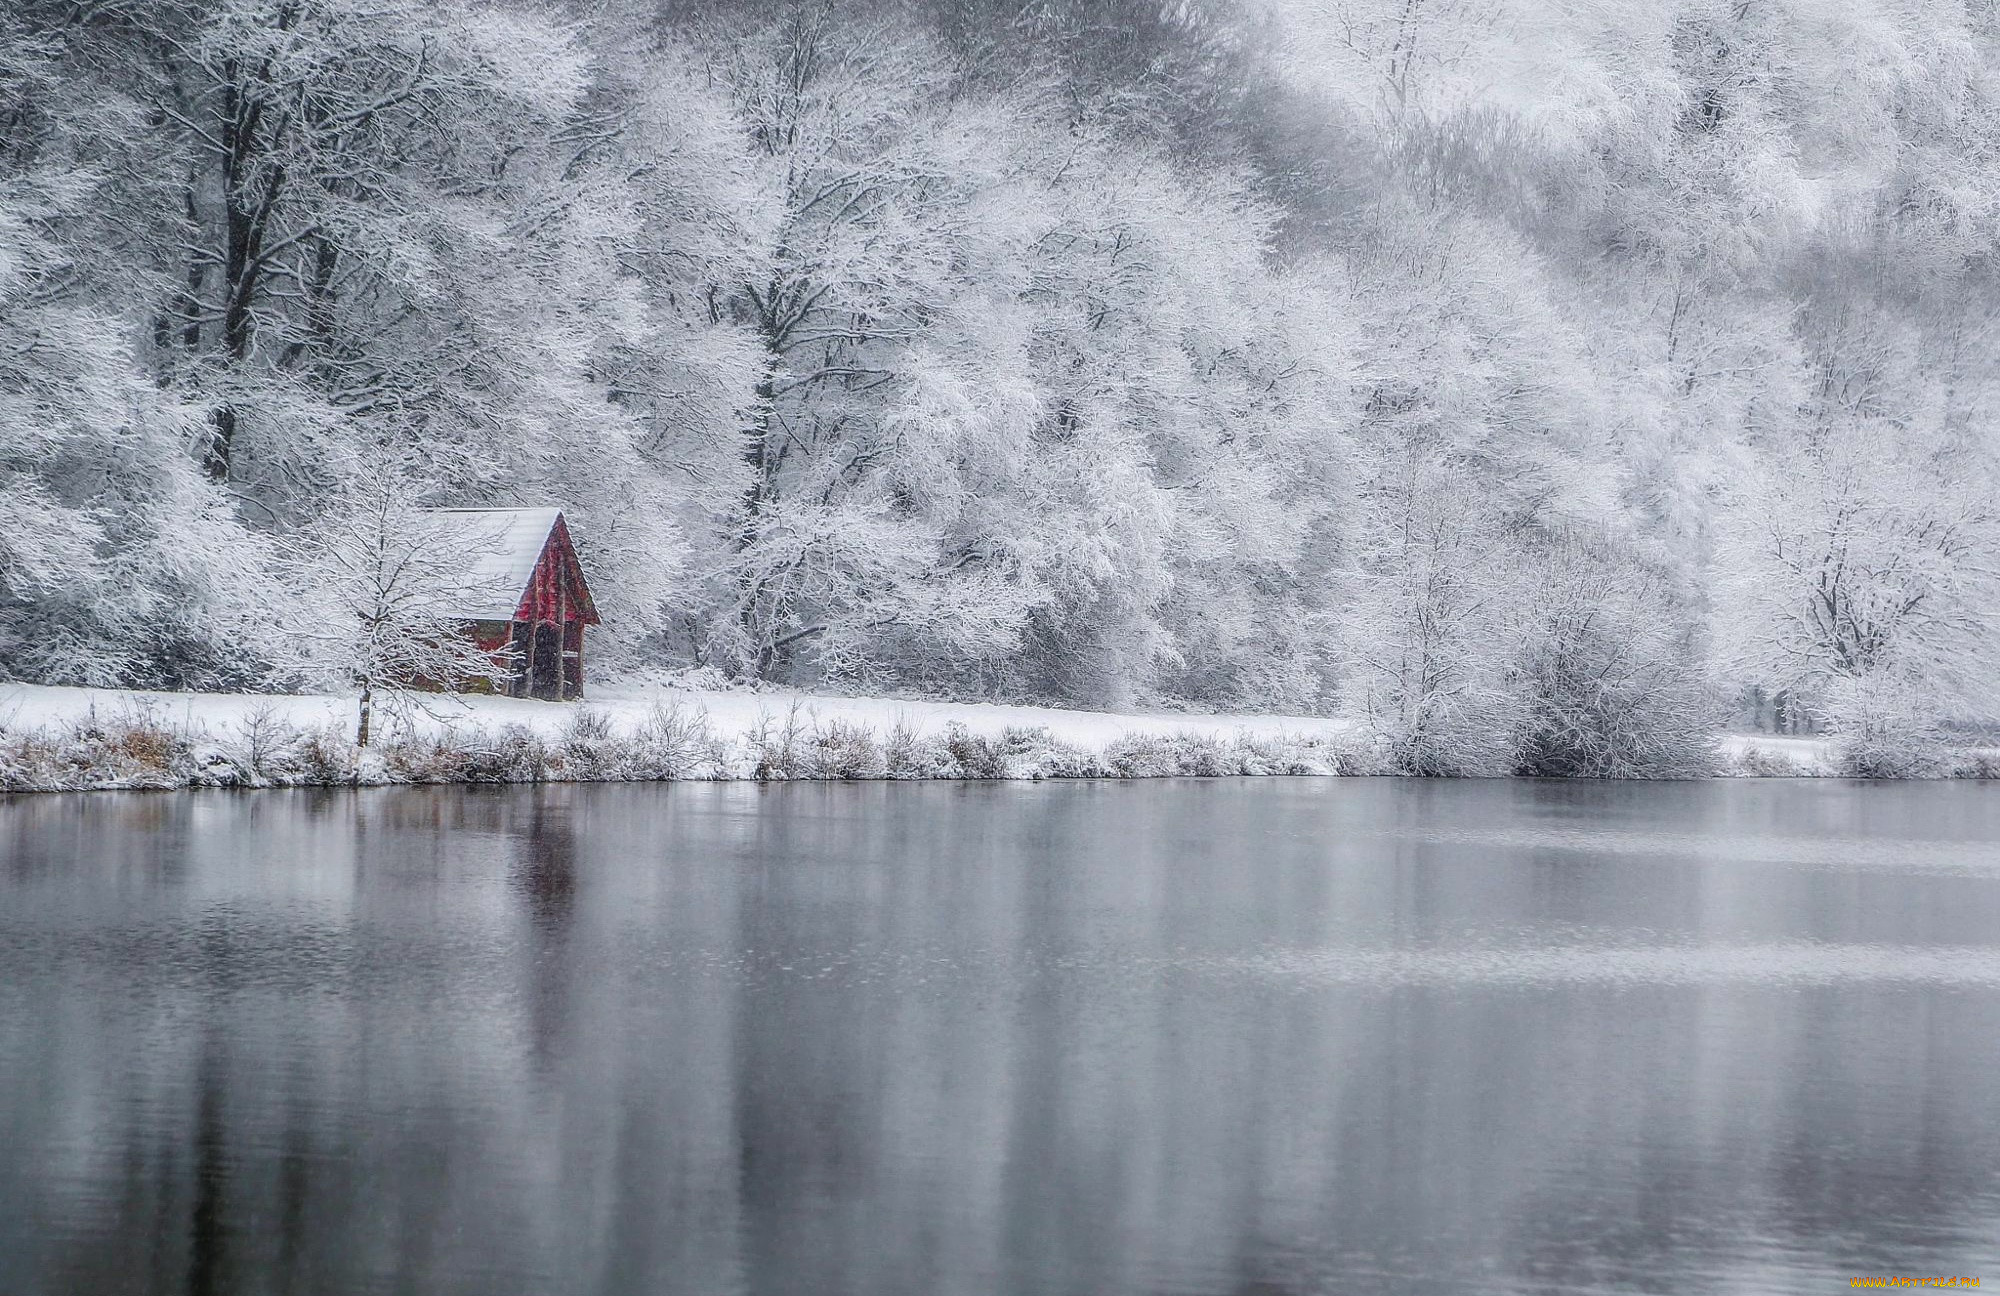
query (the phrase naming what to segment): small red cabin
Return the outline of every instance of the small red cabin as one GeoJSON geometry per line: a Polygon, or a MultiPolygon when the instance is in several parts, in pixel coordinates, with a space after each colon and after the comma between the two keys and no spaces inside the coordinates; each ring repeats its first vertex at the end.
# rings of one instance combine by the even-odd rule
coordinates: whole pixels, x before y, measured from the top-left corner
{"type": "Polygon", "coordinates": [[[444,509],[428,511],[444,528],[469,567],[464,577],[465,604],[448,609],[463,620],[479,647],[496,654],[511,648],[506,676],[491,687],[509,696],[565,701],[581,697],[584,683],[583,629],[599,621],[563,516],[555,507],[516,509],[444,509]]]}

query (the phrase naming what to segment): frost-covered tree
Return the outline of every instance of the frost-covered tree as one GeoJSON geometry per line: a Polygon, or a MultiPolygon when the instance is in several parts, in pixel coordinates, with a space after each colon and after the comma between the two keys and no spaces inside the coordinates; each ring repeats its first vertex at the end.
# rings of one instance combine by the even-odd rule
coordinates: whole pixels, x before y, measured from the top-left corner
{"type": "Polygon", "coordinates": [[[959,461],[1019,424],[1021,395],[984,342],[1005,340],[988,325],[972,269],[989,252],[971,197],[1004,158],[1005,108],[948,101],[949,66],[940,49],[882,22],[847,24],[830,5],[787,5],[773,21],[716,40],[712,57],[753,150],[755,258],[730,267],[740,276],[714,286],[714,307],[753,336],[762,352],[739,440],[738,498],[729,516],[726,548],[711,558],[705,594],[716,614],[702,619],[694,651],[762,676],[851,676],[877,645],[897,636],[945,653],[1003,653],[1021,598],[995,555],[953,544],[949,515],[959,461]]]}
{"type": "Polygon", "coordinates": [[[191,448],[249,526],[279,532],[304,523],[385,444],[426,457],[442,487],[463,502],[550,502],[568,509],[589,539],[593,569],[624,610],[606,644],[610,662],[629,660],[660,621],[680,575],[680,529],[689,511],[676,447],[661,446],[660,425],[733,405],[727,346],[676,333],[696,308],[656,294],[659,242],[690,228],[672,205],[728,169],[718,132],[680,129],[699,112],[664,112],[658,93],[678,92],[698,110],[700,93],[666,75],[636,85],[630,71],[644,35],[629,27],[592,52],[577,27],[513,5],[362,6],[338,0],[151,0],[109,12],[30,3],[31,28],[72,79],[123,105],[135,146],[119,171],[119,212],[100,226],[107,264],[122,264],[137,291],[114,306],[153,379],[206,422],[191,448]]]}
{"type": "Polygon", "coordinates": [[[358,690],[356,744],[366,748],[373,735],[377,700],[419,688],[455,690],[505,677],[505,654],[483,650],[469,634],[465,609],[511,597],[516,591],[479,586],[478,536],[418,503],[429,487],[414,463],[388,459],[355,476],[311,526],[288,536],[281,549],[281,570],[297,592],[301,613],[287,628],[295,651],[287,666],[317,681],[358,690]]]}
{"type": "Polygon", "coordinates": [[[80,684],[163,683],[191,687],[244,686],[258,681],[273,588],[262,579],[263,549],[240,525],[222,494],[202,480],[188,452],[200,423],[199,412],[145,379],[126,323],[106,304],[146,282],[102,253],[121,220],[119,178],[140,161],[129,137],[142,129],[133,105],[92,82],[65,80],[58,43],[24,27],[20,17],[0,13],[0,503],[8,522],[0,537],[0,671],[11,677],[80,684]]]}
{"type": "Polygon", "coordinates": [[[1724,606],[1730,662],[1739,678],[1791,694],[1794,704],[1845,730],[1867,713],[1879,725],[1884,689],[1924,713],[1909,718],[1929,722],[1991,714],[2000,667],[2000,519],[1991,461],[1966,447],[1925,447],[1881,424],[1822,431],[1763,460],[1728,520],[1724,606]]]}
{"type": "Polygon", "coordinates": [[[1494,773],[1510,768],[1524,696],[1514,680],[1515,614],[1532,579],[1533,554],[1549,532],[1615,508],[1620,472],[1602,404],[1593,396],[1587,344],[1556,310],[1549,281],[1492,226],[1442,211],[1404,208],[1379,233],[1371,255],[1357,261],[1357,306],[1375,325],[1364,337],[1361,362],[1368,381],[1359,423],[1358,514],[1345,571],[1350,600],[1345,705],[1405,767],[1420,773],[1494,773]]]}
{"type": "Polygon", "coordinates": [[[1322,74],[1329,74],[1358,107],[1378,113],[1397,127],[1414,124],[1425,116],[1447,113],[1476,91],[1475,69],[1492,57],[1512,25],[1506,6],[1487,0],[1313,0],[1304,7],[1310,16],[1313,54],[1322,74]]]}
{"type": "Polygon", "coordinates": [[[553,305],[554,250],[544,236],[562,213],[540,167],[586,86],[582,54],[558,28],[495,7],[354,5],[340,0],[164,0],[135,7],[126,45],[149,65],[142,82],[177,190],[173,207],[153,213],[162,237],[151,250],[179,281],[152,321],[158,362],[173,385],[212,403],[202,462],[209,475],[269,498],[286,474],[338,474],[349,421],[391,411],[444,437],[506,418],[494,397],[523,393],[521,359],[544,381],[560,377],[562,329],[531,339],[513,333],[530,296],[553,305]]]}
{"type": "Polygon", "coordinates": [[[1102,703],[1161,691],[1205,703],[1301,704],[1319,695],[1329,649],[1323,584],[1292,579],[1303,557],[1325,548],[1336,491],[1346,469],[1347,333],[1324,283],[1293,288],[1269,272],[1270,213],[1229,176],[1197,183],[1165,157],[1105,140],[1095,149],[1072,147],[1052,162],[1051,215],[1033,245],[1025,291],[1032,379],[1042,399],[1033,431],[1036,500],[1023,511],[1040,537],[1033,569],[1051,598],[1031,615],[1024,664],[1069,700],[1102,703]]]}
{"type": "Polygon", "coordinates": [[[1522,698],[1512,754],[1515,773],[1570,777],[1693,777],[1714,769],[1713,738],[1719,711],[1706,669],[1704,635],[1683,614],[1689,600],[1668,564],[1648,559],[1618,537],[1572,531],[1544,537],[1527,552],[1533,576],[1522,585],[1512,685],[1522,698]]]}

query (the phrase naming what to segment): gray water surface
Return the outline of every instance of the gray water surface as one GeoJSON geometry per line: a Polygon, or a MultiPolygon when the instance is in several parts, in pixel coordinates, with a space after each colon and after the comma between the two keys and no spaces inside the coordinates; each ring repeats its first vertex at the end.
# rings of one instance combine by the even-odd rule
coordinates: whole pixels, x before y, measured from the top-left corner
{"type": "Polygon", "coordinates": [[[0,798],[0,1293],[1096,1293],[1827,1292],[1869,1275],[2000,1275],[2000,787],[1779,781],[1649,785],[1341,780],[1185,781],[1032,785],[682,785],[0,798]]]}

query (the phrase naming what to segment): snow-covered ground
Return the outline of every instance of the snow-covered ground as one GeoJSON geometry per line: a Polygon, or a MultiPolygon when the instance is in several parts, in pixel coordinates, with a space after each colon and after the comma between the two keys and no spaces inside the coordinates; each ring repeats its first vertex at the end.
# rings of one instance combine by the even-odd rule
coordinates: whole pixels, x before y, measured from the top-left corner
{"type": "MultiPolygon", "coordinates": [[[[357,705],[353,696],[181,693],[0,684],[0,786],[20,789],[482,779],[933,777],[1138,777],[1180,773],[1387,773],[1390,768],[1355,727],[1338,719],[1293,715],[1118,712],[650,685],[600,686],[584,704],[420,694],[390,697],[377,705],[377,745],[365,755],[352,747],[357,705]]],[[[1719,738],[1719,774],[1827,777],[1843,765],[1828,739],[1730,733],[1719,738]]],[[[2000,765],[2000,752],[1981,751],[1987,769],[2000,765]]]]}
{"type": "MultiPolygon", "coordinates": [[[[1195,735],[1218,738],[1332,738],[1350,733],[1350,726],[1334,719],[1278,715],[1207,715],[1094,712],[1023,706],[842,697],[775,691],[718,691],[651,685],[595,688],[584,703],[561,704],[497,697],[421,695],[401,697],[383,706],[419,734],[522,724],[548,736],[559,733],[581,707],[603,712],[616,730],[631,731],[661,705],[705,715],[716,734],[730,738],[784,723],[795,713],[807,728],[845,722],[883,734],[901,726],[921,736],[935,736],[956,723],[975,735],[997,738],[1010,728],[1045,728],[1056,741],[1095,752],[1126,736],[1195,735]]],[[[355,724],[356,704],[352,697],[320,695],[202,694],[73,688],[0,683],[0,731],[62,727],[95,716],[105,719],[139,716],[182,728],[220,734],[240,731],[253,716],[265,715],[305,728],[355,724]]]]}
{"type": "Polygon", "coordinates": [[[669,685],[600,687],[587,703],[563,705],[504,698],[401,694],[378,702],[371,747],[355,747],[356,703],[352,697],[161,693],[0,684],[0,788],[23,791],[410,782],[527,782],[681,778],[714,779],[1153,777],[1179,775],[1378,773],[1359,734],[1337,721],[1303,716],[1146,714],[676,687],[669,685]]]}
{"type": "MultiPolygon", "coordinates": [[[[520,724],[550,735],[567,725],[579,706],[604,712],[615,728],[630,729],[660,704],[706,715],[718,734],[746,734],[765,724],[783,724],[795,707],[804,724],[848,723],[885,733],[899,726],[928,737],[955,723],[980,736],[997,737],[1010,728],[1045,728],[1055,740],[1094,751],[1125,737],[1170,735],[1330,738],[1354,736],[1349,722],[1323,717],[1259,714],[1216,715],[1085,711],[1028,706],[846,697],[777,691],[724,691],[646,685],[599,687],[580,705],[494,697],[426,695],[385,704],[419,733],[520,724]]],[[[302,728],[354,724],[356,703],[352,696],[186,693],[74,688],[0,682],[0,730],[38,729],[72,724],[84,718],[141,715],[189,729],[238,730],[254,715],[267,714],[302,728]]],[[[1725,760],[1734,765],[1753,752],[1813,768],[1827,763],[1832,747],[1826,739],[1728,733],[1719,741],[1725,760]]]]}
{"type": "Polygon", "coordinates": [[[1756,734],[1733,733],[1722,736],[1719,745],[1726,769],[1778,774],[1788,771],[1803,775],[1832,773],[1835,767],[1834,748],[1829,739],[1756,734]]]}

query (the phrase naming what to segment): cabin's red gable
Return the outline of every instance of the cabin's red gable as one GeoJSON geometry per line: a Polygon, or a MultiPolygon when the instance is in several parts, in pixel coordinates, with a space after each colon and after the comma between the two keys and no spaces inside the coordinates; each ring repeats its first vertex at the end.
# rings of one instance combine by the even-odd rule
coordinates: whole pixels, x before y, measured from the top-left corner
{"type": "Polygon", "coordinates": [[[514,615],[515,621],[593,624],[600,624],[564,519],[559,514],[546,541],[514,615]]]}

